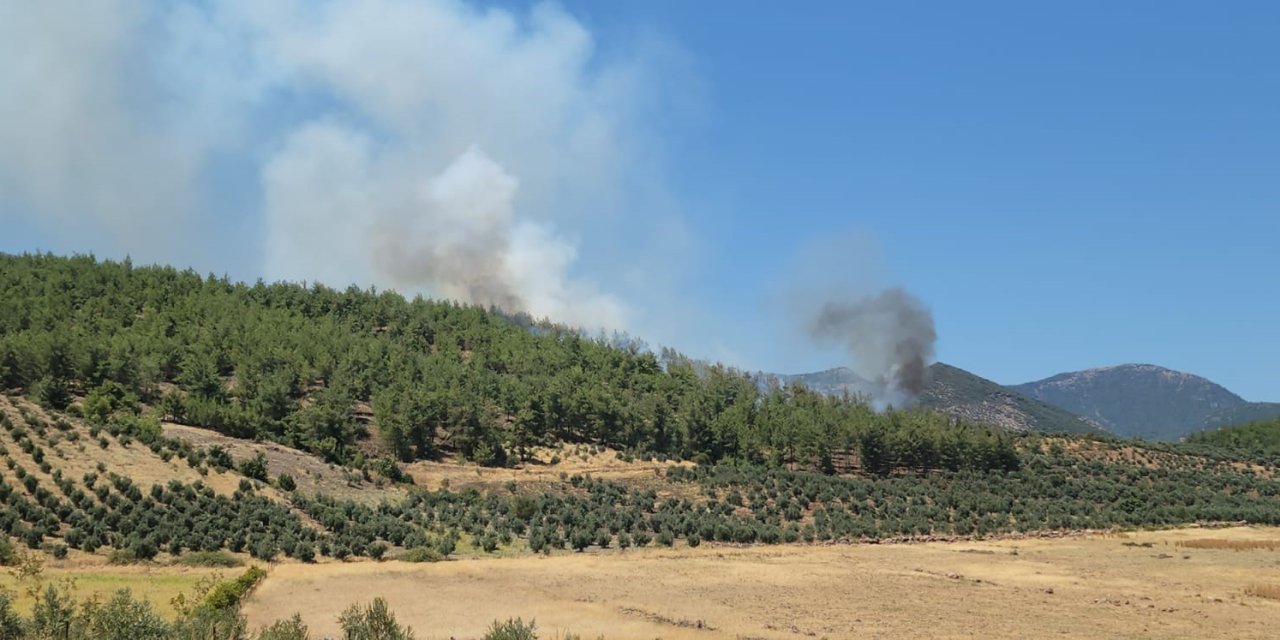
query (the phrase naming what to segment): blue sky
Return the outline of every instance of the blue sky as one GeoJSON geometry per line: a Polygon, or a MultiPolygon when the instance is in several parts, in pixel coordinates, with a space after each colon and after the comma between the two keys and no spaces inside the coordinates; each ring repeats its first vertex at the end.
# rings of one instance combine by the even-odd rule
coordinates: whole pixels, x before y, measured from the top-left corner
{"type": "MultiPolygon", "coordinates": [[[[0,250],[82,250],[182,263],[246,278],[349,278],[363,284],[390,278],[375,259],[306,259],[346,250],[278,229],[306,227],[312,211],[335,208],[313,226],[351,236],[341,194],[362,193],[350,207],[399,211],[399,175],[444,177],[451,166],[480,185],[519,183],[517,193],[485,214],[511,242],[504,251],[543,279],[512,285],[537,310],[579,318],[619,316],[622,327],[693,353],[772,371],[802,371],[843,364],[845,354],[807,342],[785,305],[799,263],[816,254],[833,282],[870,279],[908,287],[934,311],[938,358],[1007,384],[1064,371],[1127,362],[1149,362],[1204,375],[1253,400],[1280,400],[1280,288],[1275,247],[1280,228],[1280,4],[1257,2],[760,3],[617,0],[564,3],[547,15],[523,1],[498,5],[518,27],[506,36],[471,5],[441,3],[451,32],[409,33],[384,67],[363,42],[398,42],[376,22],[316,18],[316,33],[296,31],[280,16],[224,15],[197,1],[186,18],[144,16],[112,33],[118,65],[67,74],[66,87],[116,74],[127,91],[82,92],[115,105],[51,123],[10,118],[0,138],[11,149],[82,138],[113,152],[0,160],[0,250]],[[122,180],[105,166],[131,163],[154,184],[180,185],[132,208],[189,208],[181,222],[160,213],[122,225],[108,187],[122,180]],[[492,83],[421,73],[441,40],[478,53],[474,76],[501,66],[492,83]],[[72,199],[21,186],[48,178],[25,166],[60,166],[50,184],[88,193],[72,199]],[[121,71],[136,56],[173,61],[176,70],[149,62],[152,81],[121,71]],[[136,142],[146,116],[161,115],[152,149],[136,142]],[[323,188],[353,172],[372,177],[327,194],[323,188]],[[452,96],[403,99],[420,86],[452,96]],[[470,144],[483,152],[472,164],[456,160],[470,144]],[[321,54],[288,48],[306,41],[321,54]],[[374,25],[359,33],[333,25],[374,25]]],[[[471,213],[443,200],[429,205],[431,224],[471,224],[471,213]]],[[[0,96],[29,95],[26,76],[0,69],[0,96]]],[[[10,38],[8,57],[58,61],[57,40],[32,54],[10,38]]],[[[440,294],[451,285],[433,274],[391,284],[440,294]]],[[[428,223],[407,249],[441,251],[428,223]]],[[[66,16],[22,17],[37,35],[66,16]]],[[[52,105],[74,93],[50,91],[52,105]]]]}
{"type": "Polygon", "coordinates": [[[778,263],[762,256],[785,255],[817,237],[854,225],[877,236],[892,272],[932,307],[938,324],[940,358],[1002,382],[1024,381],[1071,369],[1134,361],[1156,363],[1205,375],[1252,399],[1280,399],[1280,110],[1280,6],[1273,3],[874,3],[705,3],[643,2],[568,4],[606,30],[628,31],[639,21],[673,38],[688,50],[706,85],[707,114],[681,146],[680,185],[711,201],[697,219],[719,247],[707,292],[746,316],[754,312],[752,291],[778,263]]]}

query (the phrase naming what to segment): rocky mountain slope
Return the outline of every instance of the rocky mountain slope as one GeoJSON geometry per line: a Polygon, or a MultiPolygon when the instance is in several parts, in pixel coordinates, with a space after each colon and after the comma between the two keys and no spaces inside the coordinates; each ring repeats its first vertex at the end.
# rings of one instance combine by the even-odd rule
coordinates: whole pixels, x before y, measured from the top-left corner
{"type": "Polygon", "coordinates": [[[1104,430],[1098,425],[1070,412],[1028,396],[959,368],[942,363],[936,363],[930,366],[930,380],[921,396],[921,404],[962,418],[967,421],[991,424],[1015,431],[1031,430],[1049,432],[1097,433],[1104,430]]]}
{"type": "MultiPolygon", "coordinates": [[[[967,421],[991,424],[1015,431],[1078,432],[1098,432],[1100,427],[1068,412],[1022,394],[964,370],[942,363],[936,363],[930,366],[930,381],[919,399],[922,405],[942,411],[967,421]]],[[[877,386],[848,368],[840,367],[824,371],[806,374],[777,376],[784,384],[803,384],[813,390],[828,394],[874,397],[877,386]]]]}
{"type": "Polygon", "coordinates": [[[1221,386],[1202,377],[1149,364],[1126,364],[1059,374],[1042,380],[1013,386],[1014,390],[1096,422],[1116,434],[1160,440],[1175,440],[1204,429],[1280,416],[1280,403],[1249,402],[1221,386]]]}

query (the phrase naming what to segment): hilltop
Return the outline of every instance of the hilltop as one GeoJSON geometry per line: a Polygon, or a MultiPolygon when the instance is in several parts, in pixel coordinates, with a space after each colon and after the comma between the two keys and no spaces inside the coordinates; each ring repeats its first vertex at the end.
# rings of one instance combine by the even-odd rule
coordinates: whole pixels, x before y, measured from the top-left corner
{"type": "Polygon", "coordinates": [[[930,381],[921,397],[921,405],[975,422],[995,425],[1015,431],[1033,430],[1042,432],[1099,433],[1104,431],[1101,427],[1072,413],[956,367],[942,363],[936,363],[930,367],[930,381]]]}
{"type": "Polygon", "coordinates": [[[1200,430],[1280,416],[1280,403],[1249,402],[1218,384],[1199,376],[1149,364],[1125,364],[1058,374],[1042,380],[1011,386],[1014,390],[1096,422],[1119,435],[1157,440],[1176,440],[1200,430]]]}
{"type": "MultiPolygon", "coordinates": [[[[935,363],[929,367],[929,380],[919,400],[920,405],[969,422],[993,425],[1014,432],[1034,431],[1045,432],[1096,433],[1103,431],[1100,427],[1071,413],[959,368],[943,363],[935,363]]],[[[802,384],[814,391],[837,396],[874,397],[877,386],[845,366],[814,373],[776,376],[784,384],[802,384]]]]}
{"type": "MultiPolygon", "coordinates": [[[[919,399],[920,406],[973,422],[992,425],[1013,431],[1092,433],[1108,432],[1125,437],[1140,437],[1152,440],[1177,440],[1195,432],[1280,417],[1280,403],[1247,401],[1224,387],[1202,377],[1149,364],[1128,364],[1059,374],[1039,381],[1005,386],[946,363],[934,363],[929,370],[929,381],[919,399]]],[[[785,385],[803,384],[811,390],[835,396],[875,397],[876,385],[845,366],[819,372],[774,376],[785,385]]]]}

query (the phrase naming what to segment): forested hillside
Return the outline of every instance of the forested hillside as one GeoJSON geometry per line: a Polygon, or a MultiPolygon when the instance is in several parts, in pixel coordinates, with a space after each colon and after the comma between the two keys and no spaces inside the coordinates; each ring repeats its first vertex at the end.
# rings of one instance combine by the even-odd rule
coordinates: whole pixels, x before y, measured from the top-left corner
{"type": "Polygon", "coordinates": [[[1206,445],[1258,456],[1280,458],[1280,419],[1272,419],[1194,433],[1187,438],[1187,444],[1206,445]]]}
{"type": "Polygon", "coordinates": [[[1221,449],[1025,434],[955,421],[926,409],[878,414],[858,401],[810,392],[800,385],[777,390],[730,369],[587,337],[569,329],[473,308],[376,292],[284,284],[243,285],[166,268],[140,268],[83,257],[0,256],[0,455],[0,564],[16,544],[57,557],[105,553],[115,562],[175,560],[202,553],[248,555],[260,560],[368,557],[430,562],[461,553],[536,552],[728,542],[765,544],[985,535],[1069,529],[1156,526],[1202,521],[1280,522],[1280,484],[1267,469],[1221,449]],[[655,466],[645,479],[616,480],[568,471],[557,456],[527,462],[561,471],[534,483],[452,487],[447,483],[376,493],[389,482],[419,482],[423,477],[424,458],[468,459],[491,465],[519,463],[539,446],[560,442],[614,446],[617,457],[683,458],[699,463],[655,466]],[[166,436],[162,419],[302,449],[269,459],[263,444],[232,456],[223,444],[198,444],[166,436]],[[337,481],[350,491],[325,494],[337,481]]]}
{"type": "Polygon", "coordinates": [[[853,451],[866,468],[1016,468],[1011,435],[985,426],[950,424],[945,415],[923,410],[877,414],[861,402],[809,393],[803,387],[760,391],[756,381],[735,370],[699,363],[669,351],[657,355],[624,340],[594,339],[564,327],[451,303],[401,297],[397,293],[283,283],[247,285],[176,269],[46,255],[0,256],[0,387],[29,394],[47,407],[81,412],[91,422],[103,423],[151,406],[163,419],[206,427],[237,437],[272,439],[346,464],[379,454],[405,461],[451,453],[492,466],[518,462],[533,446],[563,441],[592,443],[707,462],[730,458],[830,468],[835,454],[853,451]]]}
{"type": "Polygon", "coordinates": [[[959,368],[942,363],[935,363],[929,367],[930,381],[921,397],[921,405],[971,420],[1019,431],[1031,430],[1064,433],[1102,433],[1102,428],[1071,413],[1040,401],[959,368]]]}

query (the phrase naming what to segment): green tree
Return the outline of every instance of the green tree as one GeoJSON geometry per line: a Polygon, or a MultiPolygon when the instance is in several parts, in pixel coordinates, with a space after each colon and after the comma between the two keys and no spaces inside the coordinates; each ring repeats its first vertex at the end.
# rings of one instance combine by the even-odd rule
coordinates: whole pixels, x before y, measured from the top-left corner
{"type": "Polygon", "coordinates": [[[339,623],[343,631],[343,640],[411,640],[415,637],[411,628],[401,626],[396,620],[394,614],[390,612],[384,599],[378,597],[366,606],[354,603],[339,616],[339,623]]]}

